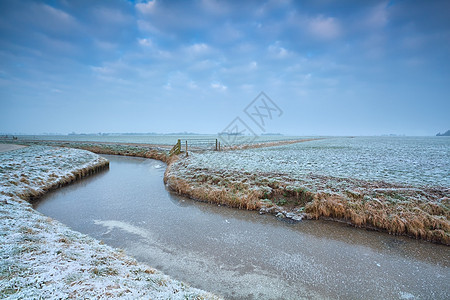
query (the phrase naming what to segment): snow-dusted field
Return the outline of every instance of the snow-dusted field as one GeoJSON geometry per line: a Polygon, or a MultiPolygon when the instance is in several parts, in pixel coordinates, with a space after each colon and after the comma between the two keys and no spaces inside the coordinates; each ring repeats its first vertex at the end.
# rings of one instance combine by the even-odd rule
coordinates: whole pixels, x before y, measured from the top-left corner
{"type": "Polygon", "coordinates": [[[51,135],[19,136],[19,141],[26,140],[64,141],[81,142],[103,142],[126,143],[136,143],[160,145],[174,145],[178,139],[186,140],[209,139],[219,139],[223,145],[247,143],[251,142],[256,143],[286,140],[299,139],[304,137],[293,136],[273,135],[265,135],[252,137],[244,136],[240,136],[233,138],[227,138],[226,136],[210,135],[180,135],[175,135],[51,135]]]}
{"type": "Polygon", "coordinates": [[[289,174],[291,178],[303,178],[307,174],[374,181],[373,180],[420,186],[424,185],[450,187],[450,139],[437,137],[371,137],[367,138],[358,137],[354,138],[330,138],[283,146],[228,152],[209,152],[201,154],[194,154],[189,157],[189,163],[192,168],[206,168],[216,170],[234,170],[252,172],[265,172],[289,174]]]}
{"type": "Polygon", "coordinates": [[[449,201],[450,197],[450,139],[428,138],[381,138],[332,138],[276,147],[234,151],[192,153],[187,157],[183,157],[169,166],[165,179],[169,187],[181,194],[205,201],[248,209],[255,209],[294,219],[325,217],[349,222],[357,226],[363,226],[387,231],[393,234],[404,234],[414,237],[446,244],[450,243],[449,201]]]}
{"type": "Polygon", "coordinates": [[[25,147],[21,145],[9,144],[4,144],[0,143],[0,152],[4,152],[13,150],[22,148],[25,147]]]}
{"type": "Polygon", "coordinates": [[[105,165],[106,160],[97,155],[87,151],[74,149],[33,146],[0,154],[0,298],[20,299],[45,298],[119,298],[186,299],[218,298],[208,293],[187,286],[143,264],[138,263],[123,253],[87,236],[69,229],[64,225],[45,216],[34,210],[29,203],[21,198],[40,194],[47,189],[72,180],[79,174],[95,166],[105,165]]]}

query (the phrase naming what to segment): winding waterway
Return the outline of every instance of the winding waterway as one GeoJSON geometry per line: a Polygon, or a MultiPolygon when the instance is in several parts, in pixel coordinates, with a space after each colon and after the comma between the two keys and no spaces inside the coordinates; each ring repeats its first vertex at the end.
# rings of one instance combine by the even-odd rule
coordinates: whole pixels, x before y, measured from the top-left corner
{"type": "Polygon", "coordinates": [[[175,278],[230,299],[299,299],[303,298],[382,299],[450,299],[450,252],[448,247],[382,233],[353,228],[342,224],[320,221],[286,222],[269,215],[260,215],[256,212],[242,211],[199,202],[175,195],[167,190],[163,183],[164,164],[155,160],[104,155],[110,162],[110,170],[83,180],[48,194],[36,206],[37,210],[64,223],[75,230],[88,234],[112,246],[124,249],[127,253],[175,278]]]}

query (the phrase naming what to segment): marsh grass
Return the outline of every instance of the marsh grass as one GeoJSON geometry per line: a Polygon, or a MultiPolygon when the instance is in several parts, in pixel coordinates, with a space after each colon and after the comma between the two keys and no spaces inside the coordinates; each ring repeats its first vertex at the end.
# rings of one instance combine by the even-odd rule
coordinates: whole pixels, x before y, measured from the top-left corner
{"type": "Polygon", "coordinates": [[[340,219],[346,220],[358,227],[371,227],[389,232],[390,234],[405,235],[430,241],[450,245],[449,211],[448,198],[444,199],[441,205],[434,203],[423,203],[416,201],[410,201],[392,205],[389,201],[378,200],[368,201],[361,201],[349,198],[335,196],[331,197],[323,194],[318,194],[313,201],[306,205],[305,210],[311,218],[318,218],[322,217],[340,219]]]}

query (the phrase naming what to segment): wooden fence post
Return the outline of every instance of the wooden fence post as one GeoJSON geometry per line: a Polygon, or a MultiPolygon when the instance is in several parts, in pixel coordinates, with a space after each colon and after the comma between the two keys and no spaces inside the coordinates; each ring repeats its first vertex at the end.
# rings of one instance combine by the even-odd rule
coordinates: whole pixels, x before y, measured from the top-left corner
{"type": "Polygon", "coordinates": [[[220,146],[220,140],[218,143],[218,150],[221,151],[220,146]]]}
{"type": "Polygon", "coordinates": [[[188,142],[186,139],[186,150],[185,148],[186,152],[186,158],[188,155],[188,142]]]}
{"type": "Polygon", "coordinates": [[[216,138],[215,149],[217,152],[218,150],[218,141],[216,138]]]}

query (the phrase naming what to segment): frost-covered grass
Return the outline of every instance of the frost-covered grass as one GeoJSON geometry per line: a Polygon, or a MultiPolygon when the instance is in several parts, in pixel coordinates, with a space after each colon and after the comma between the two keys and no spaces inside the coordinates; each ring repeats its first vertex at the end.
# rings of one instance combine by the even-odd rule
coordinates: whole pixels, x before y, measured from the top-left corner
{"type": "Polygon", "coordinates": [[[450,196],[449,181],[450,160],[448,151],[449,141],[429,139],[361,139],[357,138],[313,141],[286,146],[238,151],[195,153],[170,165],[164,177],[170,187],[180,193],[200,200],[223,204],[246,209],[257,209],[296,219],[325,217],[344,220],[358,226],[370,227],[385,230],[394,234],[402,234],[446,244],[450,244],[450,196]],[[404,177],[396,178],[395,173],[402,173],[404,177]]]}
{"type": "Polygon", "coordinates": [[[103,142],[88,142],[66,141],[54,141],[50,140],[46,141],[42,140],[19,140],[15,141],[8,141],[8,143],[15,143],[23,145],[42,146],[64,147],[87,150],[99,154],[121,155],[128,156],[132,156],[156,159],[161,161],[168,162],[170,158],[168,154],[169,148],[161,146],[156,147],[151,145],[141,144],[127,144],[103,142]]]}
{"type": "Polygon", "coordinates": [[[249,144],[242,143],[240,144],[236,144],[226,145],[222,147],[222,150],[228,151],[229,150],[243,150],[252,149],[263,148],[279,146],[295,144],[309,141],[323,139],[321,138],[311,138],[307,139],[291,139],[287,140],[271,141],[267,141],[255,142],[255,141],[249,144]]]}
{"type": "Polygon", "coordinates": [[[107,160],[93,153],[87,151],[72,149],[68,149],[40,146],[33,146],[11,151],[0,153],[0,174],[2,174],[0,195],[12,197],[18,196],[24,199],[39,196],[49,189],[62,185],[81,177],[85,176],[94,169],[103,167],[108,165],[107,160]]]}
{"type": "Polygon", "coordinates": [[[92,170],[107,165],[107,161],[95,154],[82,150],[36,146],[0,153],[0,269],[0,298],[23,299],[50,298],[54,299],[117,298],[192,299],[218,298],[212,295],[197,289],[189,287],[143,264],[137,262],[123,253],[87,236],[72,230],[60,223],[42,215],[33,209],[26,199],[41,194],[47,190],[87,174],[92,170]]]}
{"type": "Polygon", "coordinates": [[[283,146],[230,152],[210,152],[195,156],[189,162],[195,168],[206,168],[218,170],[231,170],[253,172],[264,172],[281,173],[299,177],[309,174],[366,180],[374,180],[419,186],[425,185],[450,187],[450,139],[438,137],[380,137],[364,138],[359,137],[355,138],[330,138],[283,146]]]}
{"type": "MultiPolygon", "coordinates": [[[[232,137],[213,135],[38,135],[34,136],[18,136],[18,142],[29,140],[59,141],[82,142],[122,143],[133,143],[159,145],[169,145],[173,146],[177,141],[179,139],[185,140],[206,139],[217,139],[222,140],[222,145],[227,144],[237,144],[248,143],[249,137],[247,136],[232,136],[232,137]]],[[[254,143],[269,142],[281,140],[286,140],[303,138],[305,137],[274,135],[263,135],[250,138],[254,143]]]]}

